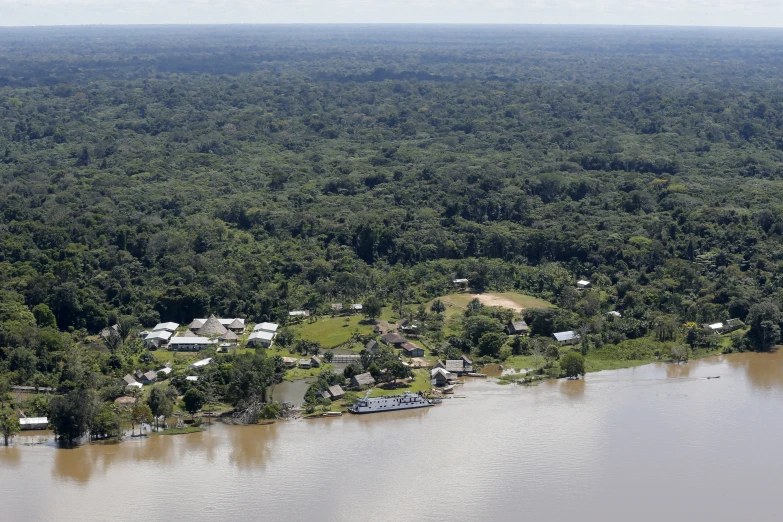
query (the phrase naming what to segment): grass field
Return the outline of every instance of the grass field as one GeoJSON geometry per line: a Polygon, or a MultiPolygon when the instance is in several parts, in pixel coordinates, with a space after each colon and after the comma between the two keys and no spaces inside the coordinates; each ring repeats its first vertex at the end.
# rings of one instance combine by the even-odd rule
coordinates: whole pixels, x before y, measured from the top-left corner
{"type": "MultiPolygon", "coordinates": [[[[462,293],[457,293],[444,296],[439,298],[446,306],[445,316],[449,318],[463,312],[467,307],[468,303],[477,296],[485,305],[494,306],[502,306],[518,310],[530,308],[549,308],[554,306],[551,303],[528,295],[512,292],[507,292],[503,293],[486,293],[482,294],[462,293]]],[[[428,311],[434,300],[426,304],[428,311]]]]}
{"type": "Polygon", "coordinates": [[[337,347],[347,342],[355,332],[361,335],[371,334],[373,330],[371,325],[367,324],[359,324],[364,320],[363,316],[357,314],[343,317],[328,317],[318,318],[315,322],[311,323],[305,322],[295,327],[295,331],[298,331],[303,338],[312,341],[319,342],[323,347],[328,349],[337,347]]]}
{"type": "Polygon", "coordinates": [[[421,370],[414,370],[414,380],[409,385],[405,386],[397,387],[393,389],[385,389],[377,387],[372,389],[370,396],[371,397],[390,395],[398,395],[407,392],[417,393],[420,391],[425,392],[429,392],[431,388],[430,379],[430,375],[428,370],[423,369],[421,370]]]}

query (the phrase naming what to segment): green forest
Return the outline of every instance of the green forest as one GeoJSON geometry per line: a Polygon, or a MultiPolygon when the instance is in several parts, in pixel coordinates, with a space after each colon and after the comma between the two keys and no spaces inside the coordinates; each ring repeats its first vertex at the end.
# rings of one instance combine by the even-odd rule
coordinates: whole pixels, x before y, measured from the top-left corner
{"type": "MultiPolygon", "coordinates": [[[[472,292],[517,292],[549,301],[558,308],[526,313],[534,336],[548,336],[557,328],[583,331],[582,352],[614,350],[630,361],[662,356],[643,341],[714,351],[770,350],[780,341],[783,251],[783,32],[768,30],[509,27],[234,26],[227,27],[0,28],[0,378],[8,384],[99,390],[112,386],[148,352],[137,350],[117,355],[94,336],[122,319],[147,328],[161,321],[187,322],[210,314],[286,324],[290,309],[326,315],[332,302],[375,302],[404,311],[453,292],[453,279],[468,278],[472,292]],[[700,325],[736,318],[748,325],[725,339],[706,334],[700,325]],[[587,292],[574,289],[581,278],[593,283],[587,292]],[[616,309],[623,318],[606,319],[616,309]]],[[[227,360],[216,394],[223,399],[231,394],[232,373],[257,363],[268,381],[278,369],[259,354],[227,360]]],[[[479,354],[482,338],[453,332],[450,342],[464,352],[479,354]]]]}

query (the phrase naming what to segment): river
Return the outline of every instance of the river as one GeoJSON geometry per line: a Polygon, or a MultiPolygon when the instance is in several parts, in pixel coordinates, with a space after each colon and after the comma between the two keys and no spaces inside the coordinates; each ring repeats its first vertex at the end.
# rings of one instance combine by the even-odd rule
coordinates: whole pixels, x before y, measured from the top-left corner
{"type": "Polygon", "coordinates": [[[153,520],[317,520],[338,521],[399,519],[421,521],[468,520],[693,521],[780,520],[778,496],[783,484],[783,453],[778,449],[783,428],[783,352],[772,354],[738,354],[705,359],[681,365],[660,364],[591,374],[581,381],[549,381],[535,387],[500,386],[492,380],[472,380],[457,392],[466,396],[426,410],[284,422],[268,426],[235,427],[216,424],[203,433],[180,436],[156,436],[109,445],[89,444],[70,450],[54,448],[44,435],[25,435],[11,448],[0,448],[3,520],[105,520],[109,518],[153,520]]]}

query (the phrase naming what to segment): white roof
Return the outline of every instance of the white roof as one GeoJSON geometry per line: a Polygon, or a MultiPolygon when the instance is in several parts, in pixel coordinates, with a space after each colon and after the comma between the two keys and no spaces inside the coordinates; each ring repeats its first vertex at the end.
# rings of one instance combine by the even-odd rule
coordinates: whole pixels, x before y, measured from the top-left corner
{"type": "Polygon", "coordinates": [[[563,332],[559,332],[553,334],[557,341],[566,341],[580,338],[580,336],[573,331],[567,331],[563,332]]]}
{"type": "Polygon", "coordinates": [[[248,341],[252,340],[257,339],[268,341],[270,341],[274,338],[275,334],[271,332],[263,330],[258,330],[251,333],[248,337],[248,341]]]}
{"type": "Polygon", "coordinates": [[[185,344],[202,345],[206,345],[215,343],[216,341],[210,339],[205,337],[191,336],[185,337],[174,337],[170,339],[170,345],[180,345],[185,344]]]}
{"type": "Polygon", "coordinates": [[[156,325],[153,329],[153,331],[162,330],[167,330],[174,331],[179,327],[178,323],[171,322],[167,322],[165,323],[160,323],[156,325]]]}
{"type": "Polygon", "coordinates": [[[620,313],[617,311],[611,311],[606,315],[610,315],[620,318],[618,317],[622,317],[621,313],[620,313]]]}
{"type": "Polygon", "coordinates": [[[433,378],[439,373],[444,375],[444,377],[448,378],[452,378],[453,376],[454,375],[443,368],[439,367],[432,370],[431,371],[431,377],[433,378]]]}
{"type": "Polygon", "coordinates": [[[158,331],[154,331],[148,334],[145,338],[145,340],[154,340],[158,339],[165,340],[169,340],[173,334],[171,332],[164,330],[160,330],[158,331]]]}
{"type": "Polygon", "coordinates": [[[720,322],[716,323],[707,325],[707,327],[714,330],[716,329],[720,329],[724,326],[722,322],[720,322]]]}
{"type": "Polygon", "coordinates": [[[291,311],[289,312],[289,316],[302,316],[309,315],[309,312],[305,310],[294,310],[296,311],[291,311]]]}
{"type": "Polygon", "coordinates": [[[191,381],[193,382],[198,381],[199,377],[197,376],[188,376],[185,378],[187,381],[191,381]]]}
{"type": "Polygon", "coordinates": [[[276,332],[279,327],[279,325],[275,323],[264,322],[259,324],[256,324],[253,330],[255,331],[259,331],[276,332]]]}
{"type": "Polygon", "coordinates": [[[577,283],[577,285],[584,286],[590,285],[590,282],[586,280],[579,280],[577,283]]]}
{"type": "Polygon", "coordinates": [[[468,279],[464,278],[460,278],[458,279],[454,279],[453,282],[459,284],[463,283],[467,283],[468,281],[468,279]]]}
{"type": "Polygon", "coordinates": [[[352,304],[351,307],[351,309],[356,310],[362,310],[363,307],[362,304],[352,304]]]}
{"type": "Polygon", "coordinates": [[[126,390],[128,388],[142,388],[143,386],[142,384],[138,382],[133,382],[135,383],[131,383],[126,386],[126,390]]]}
{"type": "Polygon", "coordinates": [[[202,367],[208,365],[212,362],[212,358],[208,358],[196,362],[190,365],[189,368],[197,368],[202,367]]]}
{"type": "Polygon", "coordinates": [[[28,418],[22,418],[18,420],[21,426],[27,425],[48,424],[48,417],[30,417],[28,418]]]}
{"type": "Polygon", "coordinates": [[[163,372],[164,373],[167,375],[171,373],[172,372],[172,368],[168,367],[164,367],[159,370],[158,371],[157,373],[163,372]]]}

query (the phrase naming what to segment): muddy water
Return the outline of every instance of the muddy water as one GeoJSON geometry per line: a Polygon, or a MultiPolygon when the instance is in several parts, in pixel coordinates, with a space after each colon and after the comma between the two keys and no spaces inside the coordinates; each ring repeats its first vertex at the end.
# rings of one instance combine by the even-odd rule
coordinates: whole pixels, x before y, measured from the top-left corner
{"type": "MultiPolygon", "coordinates": [[[[783,353],[731,355],[680,365],[654,365],[589,375],[584,381],[549,381],[536,387],[499,386],[490,379],[474,379],[459,391],[468,398],[448,400],[430,409],[362,416],[281,423],[272,426],[234,427],[215,425],[204,433],[181,436],[158,436],[111,445],[88,445],[72,450],[56,449],[50,444],[0,448],[1,520],[104,520],[108,518],[158,520],[413,520],[417,521],[468,520],[693,521],[780,520],[779,493],[783,485],[783,452],[779,451],[783,427],[783,353]]],[[[21,439],[32,443],[38,435],[21,439]]]]}

